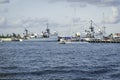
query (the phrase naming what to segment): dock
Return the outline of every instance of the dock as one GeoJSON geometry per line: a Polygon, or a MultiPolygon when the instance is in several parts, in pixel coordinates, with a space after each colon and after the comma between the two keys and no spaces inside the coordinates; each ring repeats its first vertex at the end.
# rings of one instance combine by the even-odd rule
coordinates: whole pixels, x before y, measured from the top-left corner
{"type": "Polygon", "coordinates": [[[87,42],[92,43],[120,43],[120,40],[90,40],[87,42]]]}

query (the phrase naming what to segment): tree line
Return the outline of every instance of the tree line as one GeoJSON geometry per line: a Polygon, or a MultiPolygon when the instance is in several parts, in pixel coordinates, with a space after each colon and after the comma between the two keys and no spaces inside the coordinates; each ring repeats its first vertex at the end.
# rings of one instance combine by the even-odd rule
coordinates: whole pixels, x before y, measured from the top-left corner
{"type": "Polygon", "coordinates": [[[2,34],[1,33],[0,38],[21,38],[21,36],[22,35],[13,33],[11,34],[5,34],[7,35],[2,34]]]}

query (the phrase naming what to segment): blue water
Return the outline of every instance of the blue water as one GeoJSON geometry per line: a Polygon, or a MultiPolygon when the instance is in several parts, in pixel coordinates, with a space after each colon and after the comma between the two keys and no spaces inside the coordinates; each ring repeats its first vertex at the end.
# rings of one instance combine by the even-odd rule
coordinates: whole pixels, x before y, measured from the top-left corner
{"type": "Polygon", "coordinates": [[[114,43],[81,43],[77,44],[75,43],[63,44],[59,44],[55,42],[8,42],[4,42],[0,43],[0,79],[9,80],[7,79],[13,80],[17,79],[24,80],[120,80],[120,44],[114,43]]]}

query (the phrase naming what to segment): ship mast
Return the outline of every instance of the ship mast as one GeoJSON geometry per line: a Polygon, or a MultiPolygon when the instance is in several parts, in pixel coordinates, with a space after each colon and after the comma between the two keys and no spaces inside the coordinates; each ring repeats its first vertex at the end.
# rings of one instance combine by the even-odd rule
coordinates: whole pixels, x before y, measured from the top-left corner
{"type": "Polygon", "coordinates": [[[47,24],[47,29],[46,30],[49,35],[50,33],[50,29],[48,27],[48,22],[47,24]]]}
{"type": "Polygon", "coordinates": [[[25,29],[25,35],[28,36],[28,31],[29,30],[25,29]]]}
{"type": "Polygon", "coordinates": [[[94,32],[93,21],[91,20],[90,22],[91,24],[89,29],[91,30],[91,38],[94,38],[94,32]]]}
{"type": "Polygon", "coordinates": [[[24,34],[24,38],[27,39],[29,36],[28,30],[25,28],[25,33],[22,34],[24,34]]]}

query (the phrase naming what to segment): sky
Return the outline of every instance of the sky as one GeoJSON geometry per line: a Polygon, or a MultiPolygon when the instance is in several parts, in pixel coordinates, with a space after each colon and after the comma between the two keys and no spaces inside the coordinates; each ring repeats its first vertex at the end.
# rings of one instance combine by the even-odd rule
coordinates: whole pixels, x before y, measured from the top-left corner
{"type": "Polygon", "coordinates": [[[46,29],[46,25],[47,23],[51,31],[52,32],[56,31],[60,35],[73,35],[73,34],[78,32],[82,33],[86,30],[89,30],[90,22],[91,19],[97,26],[92,25],[95,27],[96,31],[97,31],[99,27],[102,31],[103,26],[107,27],[106,28],[106,33],[110,34],[111,33],[120,33],[120,0],[0,0],[0,34],[10,34],[12,33],[23,34],[25,29],[27,29],[32,33],[37,33],[39,34],[46,29]]]}

